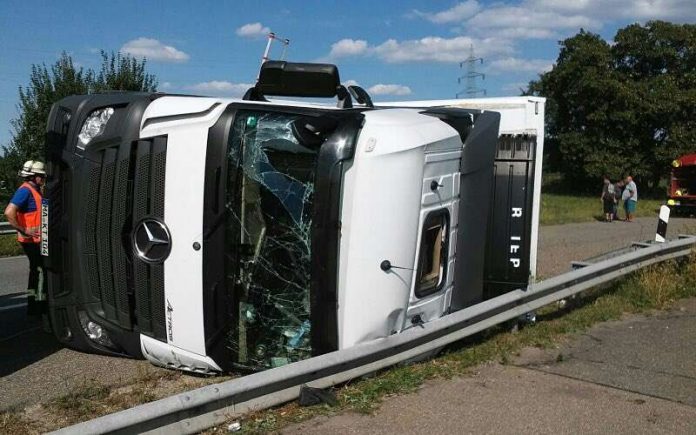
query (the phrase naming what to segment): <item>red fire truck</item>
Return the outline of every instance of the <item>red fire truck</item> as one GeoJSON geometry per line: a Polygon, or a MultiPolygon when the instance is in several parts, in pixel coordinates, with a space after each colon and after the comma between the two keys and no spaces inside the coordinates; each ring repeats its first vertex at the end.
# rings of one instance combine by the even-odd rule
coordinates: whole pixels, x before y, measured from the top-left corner
{"type": "Polygon", "coordinates": [[[667,205],[671,208],[673,212],[686,212],[691,213],[696,212],[696,154],[688,154],[680,157],[672,162],[672,169],[668,194],[667,205]]]}

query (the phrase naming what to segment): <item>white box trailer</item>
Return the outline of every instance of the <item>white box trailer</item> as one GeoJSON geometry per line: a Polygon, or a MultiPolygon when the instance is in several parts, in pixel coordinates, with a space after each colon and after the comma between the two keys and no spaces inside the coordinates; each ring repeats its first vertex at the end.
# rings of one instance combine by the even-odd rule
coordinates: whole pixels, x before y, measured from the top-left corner
{"type": "Polygon", "coordinates": [[[242,100],[135,93],[67,97],[54,105],[49,118],[47,139],[49,234],[47,263],[51,320],[56,337],[66,345],[83,351],[147,358],[157,365],[205,373],[240,367],[256,370],[277,366],[400,332],[513,289],[526,287],[535,270],[543,129],[543,99],[530,98],[436,101],[373,105],[362,88],[341,86],[336,66],[265,62],[258,82],[242,100]],[[265,99],[265,95],[338,98],[337,106],[265,99]]]}

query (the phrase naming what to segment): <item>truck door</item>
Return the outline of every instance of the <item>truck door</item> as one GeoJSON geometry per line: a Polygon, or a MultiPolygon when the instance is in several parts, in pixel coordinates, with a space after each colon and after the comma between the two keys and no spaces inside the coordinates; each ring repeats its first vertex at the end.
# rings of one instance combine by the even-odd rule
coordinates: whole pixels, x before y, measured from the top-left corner
{"type": "Polygon", "coordinates": [[[454,263],[458,217],[460,150],[429,153],[426,149],[419,222],[420,233],[417,244],[412,289],[404,329],[442,316],[448,307],[451,296],[454,274],[454,263]]]}

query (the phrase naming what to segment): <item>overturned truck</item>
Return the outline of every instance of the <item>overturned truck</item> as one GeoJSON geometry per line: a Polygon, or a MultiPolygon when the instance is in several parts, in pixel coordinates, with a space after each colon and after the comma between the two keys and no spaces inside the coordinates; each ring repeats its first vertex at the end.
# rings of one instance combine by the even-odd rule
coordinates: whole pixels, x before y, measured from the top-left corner
{"type": "Polygon", "coordinates": [[[144,93],[119,93],[68,97],[55,104],[49,117],[46,150],[48,165],[47,200],[48,224],[43,243],[49,282],[50,317],[55,335],[64,345],[87,352],[145,358],[158,365],[203,373],[237,369],[258,370],[278,366],[404,331],[510,290],[527,287],[535,272],[543,129],[544,99],[530,97],[375,104],[359,86],[342,86],[335,66],[267,61],[262,67],[258,83],[241,100],[144,93]],[[266,97],[337,98],[335,105],[272,99],[266,97]]]}

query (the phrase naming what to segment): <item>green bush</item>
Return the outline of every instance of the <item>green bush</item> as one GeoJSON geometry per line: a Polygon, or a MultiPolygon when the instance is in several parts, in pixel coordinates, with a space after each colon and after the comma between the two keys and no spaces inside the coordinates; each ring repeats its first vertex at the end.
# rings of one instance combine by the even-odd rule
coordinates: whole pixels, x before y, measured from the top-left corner
{"type": "Polygon", "coordinates": [[[0,235],[0,257],[23,255],[23,251],[14,234],[10,235],[0,235]]]}

